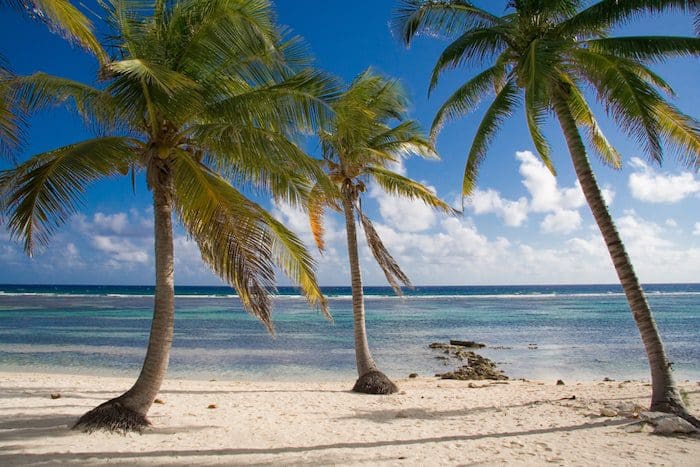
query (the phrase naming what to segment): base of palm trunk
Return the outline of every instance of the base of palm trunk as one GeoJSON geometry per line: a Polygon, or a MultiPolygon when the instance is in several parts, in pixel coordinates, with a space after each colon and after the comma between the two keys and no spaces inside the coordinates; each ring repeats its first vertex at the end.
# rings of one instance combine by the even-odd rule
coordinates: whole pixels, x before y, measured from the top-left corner
{"type": "Polygon", "coordinates": [[[150,421],[143,415],[123,405],[119,398],[115,398],[100,405],[81,416],[72,428],[74,430],[79,430],[89,433],[99,430],[122,433],[133,432],[141,433],[144,428],[150,426],[150,421]]]}
{"type": "Polygon", "coordinates": [[[390,394],[398,392],[398,387],[383,373],[375,370],[366,373],[357,380],[352,390],[356,392],[368,394],[390,394]]]}
{"type": "Polygon", "coordinates": [[[669,413],[677,416],[687,421],[700,430],[700,419],[690,414],[685,406],[673,403],[665,402],[661,403],[654,404],[649,408],[653,412],[658,412],[669,413]]]}

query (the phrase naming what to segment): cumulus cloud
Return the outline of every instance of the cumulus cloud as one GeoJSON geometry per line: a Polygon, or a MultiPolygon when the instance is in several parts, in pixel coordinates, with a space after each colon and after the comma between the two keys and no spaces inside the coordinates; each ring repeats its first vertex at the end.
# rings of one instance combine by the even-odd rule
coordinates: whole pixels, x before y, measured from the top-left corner
{"type": "MultiPolygon", "coordinates": [[[[478,190],[470,197],[466,205],[477,215],[492,213],[503,220],[504,224],[511,227],[518,227],[524,224],[530,214],[545,214],[544,218],[540,223],[541,232],[556,234],[569,234],[580,228],[582,219],[578,209],[585,205],[585,199],[578,181],[571,187],[560,187],[557,180],[538,158],[531,151],[518,151],[515,156],[520,163],[519,172],[522,178],[522,182],[528,193],[529,197],[522,197],[515,201],[503,198],[498,191],[492,189],[478,190]]],[[[606,186],[602,191],[603,196],[608,206],[614,200],[615,192],[606,186]]]]}
{"type": "Polygon", "coordinates": [[[630,164],[635,170],[629,177],[628,184],[633,197],[639,200],[654,203],[663,203],[670,204],[678,202],[692,195],[700,193],[700,182],[692,172],[683,172],[679,174],[662,173],[651,167],[642,160],[636,157],[631,159],[630,164]]]}
{"type": "Polygon", "coordinates": [[[476,215],[487,213],[493,213],[498,217],[503,220],[504,224],[511,227],[519,227],[527,218],[529,205],[527,199],[523,197],[519,198],[516,202],[502,198],[498,192],[492,189],[488,189],[484,191],[477,189],[471,197],[467,200],[466,206],[470,207],[476,215]]]}
{"type": "Polygon", "coordinates": [[[126,239],[120,239],[109,236],[96,235],[92,239],[92,243],[95,248],[100,251],[110,255],[111,259],[119,263],[147,263],[149,258],[148,253],[141,247],[135,245],[130,241],[126,239]]]}
{"type": "Polygon", "coordinates": [[[696,222],[694,225],[693,235],[700,235],[700,222],[696,222]]]}
{"type": "Polygon", "coordinates": [[[555,233],[568,234],[578,229],[583,221],[578,211],[574,210],[562,209],[546,216],[542,222],[541,225],[542,230],[547,233],[555,233]]]}

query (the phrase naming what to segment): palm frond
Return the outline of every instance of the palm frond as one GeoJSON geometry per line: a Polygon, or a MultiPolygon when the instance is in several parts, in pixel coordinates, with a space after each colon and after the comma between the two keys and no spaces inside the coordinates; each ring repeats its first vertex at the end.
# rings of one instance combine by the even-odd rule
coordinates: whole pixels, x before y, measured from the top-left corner
{"type": "Polygon", "coordinates": [[[475,187],[479,168],[486,154],[487,149],[493,138],[498,128],[504,119],[511,115],[513,109],[518,101],[518,90],[513,80],[510,80],[496,96],[492,103],[486,112],[478,128],[470,150],[465,168],[462,190],[462,195],[469,195],[475,187]]]}
{"type": "Polygon", "coordinates": [[[442,200],[426,186],[414,180],[382,167],[368,167],[365,171],[370,174],[380,187],[390,194],[412,199],[420,200],[427,205],[449,214],[454,214],[454,209],[442,200]]]}
{"type": "Polygon", "coordinates": [[[32,255],[36,244],[45,245],[54,231],[69,219],[81,202],[81,195],[89,184],[99,178],[121,174],[126,174],[130,166],[135,160],[135,156],[139,143],[132,139],[116,137],[98,138],[67,146],[35,156],[28,161],[10,170],[0,172],[0,204],[8,214],[8,226],[12,237],[23,240],[25,252],[32,255]]]}
{"type": "Polygon", "coordinates": [[[198,244],[203,258],[216,274],[236,289],[245,309],[259,319],[272,333],[271,310],[272,305],[269,295],[274,290],[276,266],[300,286],[309,301],[320,306],[323,313],[328,316],[327,304],[315,280],[313,259],[306,251],[302,242],[258,205],[249,200],[227,182],[186,153],[177,151],[175,161],[175,175],[176,207],[188,232],[198,244]]]}
{"type": "Polygon", "coordinates": [[[463,34],[444,49],[433,69],[428,92],[430,93],[437,85],[440,74],[446,69],[463,66],[473,61],[481,63],[501,53],[508,46],[501,33],[495,28],[481,28],[470,30],[463,34]]]}
{"type": "Polygon", "coordinates": [[[247,125],[260,126],[280,131],[298,130],[309,133],[327,124],[333,114],[329,103],[337,95],[338,87],[336,79],[324,73],[312,70],[302,70],[302,71],[282,81],[266,86],[254,88],[222,100],[209,107],[207,111],[211,118],[215,120],[221,118],[247,125]]]}
{"type": "Polygon", "coordinates": [[[667,142],[680,160],[688,166],[697,170],[700,168],[700,124],[696,119],[684,114],[673,106],[665,102],[658,102],[653,110],[661,132],[667,142]]]}
{"type": "Polygon", "coordinates": [[[180,92],[188,90],[198,90],[201,86],[186,75],[177,72],[169,69],[156,63],[152,63],[140,58],[133,58],[109,63],[106,67],[108,71],[117,75],[123,75],[135,81],[157,88],[170,97],[180,92]]]}
{"type": "Polygon", "coordinates": [[[402,0],[392,17],[391,28],[407,46],[414,36],[421,33],[435,35],[452,36],[455,32],[483,25],[494,25],[500,22],[499,18],[465,0],[402,0]]]}
{"type": "Polygon", "coordinates": [[[587,40],[583,43],[593,52],[613,55],[644,62],[662,62],[673,57],[686,56],[691,57],[700,55],[700,38],[694,37],[648,36],[638,36],[634,37],[623,37],[603,38],[587,40]]]}
{"type": "Polygon", "coordinates": [[[16,0],[26,5],[33,4],[32,12],[35,17],[44,21],[55,31],[59,33],[68,39],[78,43],[96,55],[101,62],[106,62],[108,58],[101,46],[99,42],[94,35],[92,22],[67,0],[16,0]]]}
{"type": "Polygon", "coordinates": [[[28,76],[18,76],[11,81],[17,100],[27,112],[33,112],[44,109],[50,106],[67,105],[78,113],[87,124],[103,128],[116,129],[120,124],[121,119],[125,117],[109,94],[101,90],[77,81],[50,75],[42,72],[38,72],[28,76]]]}
{"type": "Polygon", "coordinates": [[[7,65],[5,58],[0,54],[0,158],[11,160],[16,152],[22,145],[26,138],[25,129],[27,124],[25,111],[20,105],[15,91],[12,86],[15,76],[7,65]]]}
{"type": "Polygon", "coordinates": [[[577,49],[573,54],[576,60],[576,67],[595,88],[601,101],[605,103],[607,111],[619,124],[622,128],[642,145],[653,159],[660,162],[662,158],[662,148],[660,138],[660,128],[654,114],[654,108],[663,100],[659,95],[638,73],[639,67],[630,67],[625,59],[581,49],[577,49]]]}
{"type": "Polygon", "coordinates": [[[187,132],[191,146],[200,148],[206,153],[205,159],[217,172],[237,183],[252,186],[296,206],[303,203],[311,184],[315,181],[328,184],[325,180],[325,174],[317,161],[313,159],[282,134],[260,128],[235,125],[213,123],[194,125],[187,132]]]}
{"type": "Polygon", "coordinates": [[[451,120],[467,114],[474,110],[478,105],[483,96],[491,92],[494,86],[494,82],[500,75],[502,71],[500,66],[496,65],[480,73],[456,90],[443,104],[438,111],[431,125],[430,137],[433,142],[447,120],[451,120]]]}
{"type": "Polygon", "coordinates": [[[615,169],[621,168],[622,164],[621,155],[609,142],[605,136],[580,90],[573,83],[569,81],[570,85],[569,104],[573,116],[577,124],[586,127],[587,131],[586,133],[588,142],[603,163],[615,169]]]}
{"type": "Polygon", "coordinates": [[[368,245],[376,261],[384,273],[387,280],[397,295],[403,295],[400,283],[408,287],[412,287],[410,280],[406,274],[401,269],[398,264],[388,251],[384,245],[370,220],[364,214],[358,207],[357,209],[358,215],[362,224],[368,245]]]}
{"type": "Polygon", "coordinates": [[[578,36],[603,35],[614,26],[619,26],[650,13],[661,13],[667,11],[693,12],[698,5],[697,0],[601,0],[584,9],[559,25],[558,32],[565,36],[578,36]]]}

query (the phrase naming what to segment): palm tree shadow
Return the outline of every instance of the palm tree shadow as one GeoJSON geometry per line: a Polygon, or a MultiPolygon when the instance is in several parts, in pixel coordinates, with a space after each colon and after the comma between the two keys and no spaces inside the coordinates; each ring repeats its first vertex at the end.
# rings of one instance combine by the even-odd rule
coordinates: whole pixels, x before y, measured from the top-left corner
{"type": "MultiPolygon", "coordinates": [[[[487,412],[495,412],[498,408],[494,406],[486,406],[482,407],[467,407],[458,409],[444,410],[429,410],[422,408],[414,407],[379,411],[375,410],[358,411],[353,415],[337,418],[340,419],[362,419],[379,423],[389,423],[398,419],[407,419],[428,420],[438,418],[445,418],[462,417],[487,412]]],[[[539,400],[518,404],[503,406],[502,409],[520,408],[533,406],[543,404],[551,404],[559,406],[570,406],[567,404],[559,404],[559,402],[571,402],[566,400],[539,400]]]]}
{"type": "MultiPolygon", "coordinates": [[[[148,458],[158,458],[214,456],[215,457],[230,456],[290,454],[297,453],[312,453],[338,449],[356,449],[360,450],[393,446],[408,446],[420,444],[483,440],[554,433],[572,432],[610,426],[617,426],[629,423],[628,420],[604,420],[604,421],[557,427],[508,432],[466,434],[395,440],[382,440],[366,442],[345,442],[304,446],[292,446],[264,448],[237,448],[205,450],[201,449],[173,450],[159,450],[135,452],[122,452],[118,451],[100,452],[76,452],[70,453],[60,452],[35,454],[22,452],[20,460],[19,455],[11,454],[0,454],[0,465],[9,465],[21,460],[21,465],[41,464],[47,462],[69,463],[89,460],[93,462],[105,461],[134,460],[148,458]]],[[[187,464],[186,460],[183,465],[187,464]]]]}
{"type": "Polygon", "coordinates": [[[23,440],[38,439],[50,437],[65,436],[73,434],[69,429],[77,420],[76,414],[57,414],[52,416],[40,415],[32,417],[15,418],[11,420],[0,422],[0,428],[3,432],[1,437],[3,441],[14,440],[23,440]]]}

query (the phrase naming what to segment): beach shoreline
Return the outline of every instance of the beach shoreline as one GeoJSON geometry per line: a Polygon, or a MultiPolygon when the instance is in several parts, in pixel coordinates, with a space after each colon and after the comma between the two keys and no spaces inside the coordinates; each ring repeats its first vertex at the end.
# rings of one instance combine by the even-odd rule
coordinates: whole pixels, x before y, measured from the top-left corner
{"type": "MultiPolygon", "coordinates": [[[[7,466],[64,464],[109,465],[143,464],[190,465],[234,464],[449,465],[474,464],[643,464],[692,465],[700,454],[698,435],[665,437],[643,432],[628,432],[635,419],[619,416],[601,416],[603,410],[638,406],[647,409],[651,390],[648,383],[637,381],[566,382],[558,386],[555,381],[453,381],[427,377],[399,380],[400,393],[388,396],[370,396],[351,393],[352,381],[234,381],[167,379],[158,397],[164,403],[154,404],[148,416],[154,425],[141,434],[123,435],[103,433],[84,434],[67,429],[79,415],[131,386],[132,378],[57,374],[0,372],[0,464],[7,466]]],[[[678,383],[695,415],[700,407],[700,382],[678,383]]]]}

